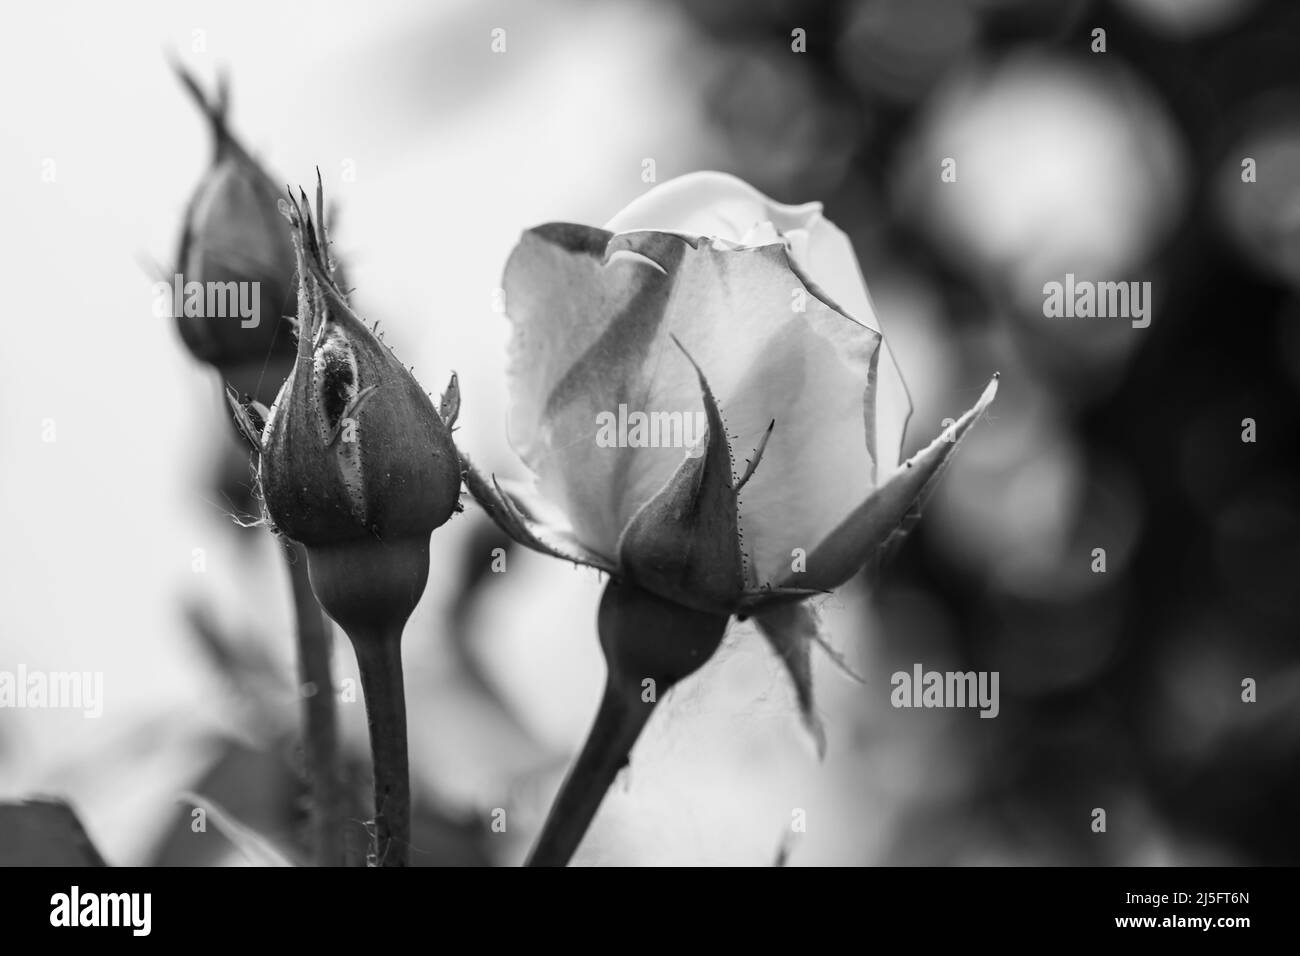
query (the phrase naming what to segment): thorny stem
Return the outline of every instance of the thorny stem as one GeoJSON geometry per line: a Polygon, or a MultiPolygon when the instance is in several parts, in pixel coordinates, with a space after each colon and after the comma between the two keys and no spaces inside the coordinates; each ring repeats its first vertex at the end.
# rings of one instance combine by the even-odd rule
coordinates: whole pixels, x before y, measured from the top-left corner
{"type": "Polygon", "coordinates": [[[374,775],[375,832],[372,866],[399,867],[409,866],[410,834],[410,792],[405,704],[400,642],[402,632],[398,630],[350,635],[357,657],[367,713],[374,775]]]}
{"type": "Polygon", "coordinates": [[[400,646],[403,629],[426,586],[429,568],[429,538],[427,533],[410,538],[395,538],[384,541],[360,539],[309,548],[309,567],[314,592],[331,618],[345,630],[357,656],[368,721],[373,764],[375,816],[374,848],[370,863],[375,866],[408,866],[410,849],[410,794],[404,686],[400,646]]]}
{"type": "Polygon", "coordinates": [[[620,770],[628,764],[630,753],[662,694],[707,663],[719,645],[730,616],[691,609],[655,595],[628,581],[610,580],[603,593],[598,614],[598,629],[608,673],[604,694],[584,747],[562,786],[526,866],[565,866],[572,857],[620,770]]]}
{"type": "Polygon", "coordinates": [[[581,752],[562,785],[526,865],[532,867],[567,865],[583,838],[606,794],[622,768],[628,764],[630,752],[655,706],[654,702],[643,703],[635,694],[630,696],[609,680],[594,722],[581,752]]]}
{"type": "Polygon", "coordinates": [[[343,866],[346,862],[344,823],[346,805],[340,770],[337,716],[331,669],[331,635],[328,623],[310,585],[306,553],[300,545],[294,545],[286,554],[295,610],[299,684],[301,696],[306,774],[310,797],[310,821],[312,858],[317,866],[343,866]]]}

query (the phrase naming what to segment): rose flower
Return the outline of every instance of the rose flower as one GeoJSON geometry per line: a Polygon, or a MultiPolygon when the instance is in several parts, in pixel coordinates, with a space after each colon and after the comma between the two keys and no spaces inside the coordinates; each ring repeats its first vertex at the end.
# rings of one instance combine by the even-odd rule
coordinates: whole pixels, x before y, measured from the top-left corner
{"type": "Polygon", "coordinates": [[[812,704],[809,647],[819,636],[816,614],[805,599],[843,584],[910,520],[946,459],[995,395],[996,376],[975,405],[910,461],[898,461],[911,404],[846,236],[822,215],[820,203],[782,206],[732,176],[702,172],[662,184],[632,203],[603,228],[556,222],[527,230],[506,264],[505,308],[512,323],[509,438],[537,480],[537,490],[507,489],[466,462],[468,489],[507,532],[529,547],[609,573],[598,621],[610,680],[591,737],[557,800],[531,862],[565,863],[658,698],[643,695],[649,679],[660,693],[702,665],[713,654],[731,617],[753,618],[791,672],[805,719],[821,740],[812,704]]]}

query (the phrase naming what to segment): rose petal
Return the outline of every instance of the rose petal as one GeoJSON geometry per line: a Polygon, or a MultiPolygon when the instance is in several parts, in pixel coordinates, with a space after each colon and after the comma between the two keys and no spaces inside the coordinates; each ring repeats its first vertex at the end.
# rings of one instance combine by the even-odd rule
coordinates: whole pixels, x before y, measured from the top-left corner
{"type": "Polygon", "coordinates": [[[776,420],[762,460],[740,495],[739,511],[751,587],[772,586],[789,572],[796,548],[808,554],[874,489],[873,465],[864,428],[864,413],[872,398],[869,385],[871,370],[880,341],[878,335],[822,307],[810,308],[804,322],[790,322],[770,336],[763,349],[722,405],[738,459],[748,456],[767,423],[776,420]]]}
{"type": "MultiPolygon", "coordinates": [[[[514,326],[509,355],[511,402],[508,427],[510,443],[537,476],[539,491],[563,510],[585,545],[603,554],[615,554],[619,537],[632,513],[666,480],[682,456],[682,450],[601,448],[596,441],[600,413],[617,413],[620,403],[643,409],[645,400],[639,392],[647,354],[659,339],[670,287],[662,268],[647,260],[628,256],[605,258],[611,234],[593,227],[552,223],[525,232],[507,264],[504,284],[508,314],[514,326]],[[645,483],[653,485],[631,507],[624,504],[632,461],[647,452],[669,453],[661,468],[645,483]]],[[[692,395],[689,410],[699,408],[698,387],[692,395]]],[[[674,347],[676,361],[690,367],[674,347]]]]}
{"type": "Polygon", "coordinates": [[[789,548],[810,546],[825,537],[871,491],[871,463],[863,422],[879,335],[808,294],[782,245],[737,249],[666,233],[638,232],[617,235],[581,226],[554,224],[526,232],[506,268],[507,309],[516,330],[512,344],[510,438],[515,448],[538,476],[540,491],[565,510],[579,538],[590,548],[608,555],[635,512],[654,496],[682,463],[683,448],[600,448],[596,442],[599,415],[630,411],[680,413],[689,421],[703,410],[696,374],[668,337],[675,333],[708,376],[736,451],[742,455],[755,448],[772,419],[777,422],[766,457],[742,495],[741,522],[751,585],[765,585],[789,566],[789,548]],[[791,307],[803,297],[803,313],[791,307]]]}
{"type": "Polygon", "coordinates": [[[747,183],[733,175],[712,171],[700,171],[677,177],[653,188],[634,200],[605,225],[606,230],[617,233],[637,231],[663,231],[689,236],[714,237],[737,243],[745,239],[756,226],[767,222],[783,233],[806,228],[810,222],[821,218],[822,205],[818,201],[795,205],[776,203],[747,183]]]}
{"type": "MultiPolygon", "coordinates": [[[[773,229],[785,237],[794,266],[807,286],[838,311],[877,332],[883,332],[849,237],[824,215],[821,202],[794,205],[778,203],[734,175],[701,170],[658,185],[630,203],[605,226],[610,231],[659,230],[691,236],[708,236],[752,246],[769,240],[773,229]]],[[[875,419],[871,427],[882,475],[891,473],[898,465],[911,402],[887,340],[882,347],[875,419]]]]}
{"type": "Polygon", "coordinates": [[[588,549],[578,541],[568,529],[549,525],[535,517],[536,512],[527,501],[513,500],[519,492],[515,487],[508,493],[495,479],[478,469],[463,453],[461,459],[466,487],[491,518],[514,540],[535,551],[612,574],[616,570],[614,561],[588,549]]]}
{"type": "MultiPolygon", "coordinates": [[[[883,331],[851,243],[846,234],[824,217],[820,217],[809,227],[807,244],[802,250],[796,246],[792,251],[795,270],[820,297],[834,308],[878,333],[883,331]]],[[[907,423],[911,413],[911,401],[887,339],[882,343],[878,366],[873,437],[880,475],[890,474],[898,466],[907,423]]]]}
{"type": "Polygon", "coordinates": [[[782,586],[831,589],[845,582],[862,567],[881,546],[897,531],[907,515],[923,501],[956,446],[983,413],[996,395],[998,379],[996,374],[975,405],[928,446],[911,458],[808,555],[805,571],[791,571],[781,582],[782,586]]]}

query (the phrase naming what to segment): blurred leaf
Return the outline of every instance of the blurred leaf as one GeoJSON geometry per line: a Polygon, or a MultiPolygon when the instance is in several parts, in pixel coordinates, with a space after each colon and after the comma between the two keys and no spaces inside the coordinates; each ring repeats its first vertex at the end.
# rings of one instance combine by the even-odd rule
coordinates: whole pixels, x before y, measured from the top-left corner
{"type": "Polygon", "coordinates": [[[199,795],[188,792],[181,795],[182,799],[205,811],[206,815],[222,834],[255,865],[277,867],[290,867],[294,866],[267,838],[234,819],[215,803],[199,795]]]}
{"type": "Polygon", "coordinates": [[[59,799],[37,799],[18,803],[0,803],[0,866],[107,866],[70,806],[59,799]]]}

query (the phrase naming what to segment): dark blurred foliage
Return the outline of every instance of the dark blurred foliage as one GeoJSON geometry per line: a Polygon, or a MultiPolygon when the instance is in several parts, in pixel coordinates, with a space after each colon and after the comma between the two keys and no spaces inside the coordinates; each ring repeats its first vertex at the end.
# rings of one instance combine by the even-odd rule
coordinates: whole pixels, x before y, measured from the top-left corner
{"type": "Polygon", "coordinates": [[[74,811],[65,802],[45,798],[0,804],[0,866],[35,866],[96,867],[106,865],[74,811]]]}
{"type": "MultiPolygon", "coordinates": [[[[1300,852],[1300,598],[1300,302],[1300,188],[1300,6],[1286,0],[1252,4],[958,2],[883,0],[819,3],[733,1],[679,4],[715,48],[707,68],[710,117],[732,145],[730,169],[781,201],[824,200],[828,216],[851,234],[870,284],[873,266],[906,270],[941,298],[941,335],[977,347],[960,352],[962,386],[983,380],[998,341],[1010,337],[1048,404],[1058,410],[1055,437],[1077,451],[1078,508],[1064,517],[1066,563],[1030,587],[953,556],[943,521],[924,521],[874,585],[886,659],[904,665],[941,656],[918,630],[935,614],[948,622],[947,666],[1001,671],[1002,707],[998,720],[961,723],[974,757],[958,794],[919,795],[886,858],[894,862],[1298,862],[1300,852]],[[1124,70],[1147,89],[1176,132],[1187,183],[1170,230],[1119,278],[1158,278],[1154,323],[1138,332],[1128,360],[1104,364],[1105,387],[1081,386],[1095,371],[995,280],[956,259],[895,195],[897,164],[919,161],[903,152],[941,84],[967,62],[994,64],[1026,51],[1093,71],[1124,70]],[[1238,188],[1240,158],[1259,158],[1259,182],[1238,188]],[[1106,576],[1089,574],[1092,547],[1112,550],[1106,576]],[[1093,807],[1108,809],[1107,835],[1089,829],[1093,807]],[[1093,27],[1107,30],[1107,53],[1089,51],[1093,27]],[[1245,677],[1258,682],[1258,704],[1241,702],[1245,677]],[[807,53],[791,53],[791,30],[807,32],[807,53]],[[1257,421],[1258,442],[1242,443],[1242,419],[1257,421]],[[1225,16],[1197,22],[1199,9],[1225,16]]],[[[1007,368],[989,431],[1035,401],[1007,368]]],[[[1016,541],[1018,508],[1010,508],[1000,539],[1016,541]]],[[[919,158],[937,172],[941,154],[919,158]]]]}

